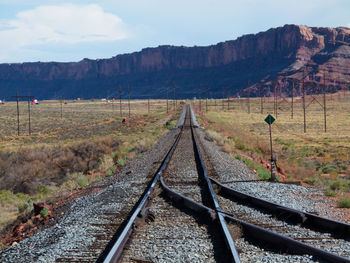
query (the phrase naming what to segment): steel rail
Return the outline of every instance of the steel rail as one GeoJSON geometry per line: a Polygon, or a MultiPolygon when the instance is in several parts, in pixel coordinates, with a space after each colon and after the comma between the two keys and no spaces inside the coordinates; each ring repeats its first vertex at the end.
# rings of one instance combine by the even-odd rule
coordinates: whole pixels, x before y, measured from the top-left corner
{"type": "MultiPolygon", "coordinates": [[[[235,218],[232,214],[226,212],[222,212],[223,217],[228,221],[241,225],[244,235],[259,241],[275,249],[292,254],[300,254],[298,255],[308,254],[316,257],[322,260],[327,260],[327,262],[338,263],[350,263],[349,259],[340,256],[306,244],[301,242],[255,225],[235,218]]],[[[211,215],[215,215],[217,211],[201,204],[169,188],[164,182],[162,176],[160,179],[160,183],[167,196],[176,203],[179,203],[196,212],[209,214],[211,215]]]]}
{"type": "Polygon", "coordinates": [[[321,230],[336,234],[343,237],[348,240],[350,239],[350,225],[345,223],[315,215],[310,213],[301,211],[291,208],[286,207],[275,203],[246,194],[228,187],[224,185],[218,181],[211,178],[209,179],[219,187],[219,193],[221,194],[230,196],[242,202],[250,204],[261,209],[266,210],[280,218],[282,215],[288,217],[289,220],[293,219],[299,223],[306,227],[313,228],[317,228],[321,230]]]}
{"type": "Polygon", "coordinates": [[[232,262],[239,263],[241,262],[232,237],[230,232],[225,221],[224,216],[221,212],[221,209],[215,193],[214,191],[207,172],[199,147],[196,141],[193,129],[191,125],[191,132],[194,145],[195,151],[199,160],[203,174],[203,176],[206,182],[209,192],[210,192],[211,200],[215,208],[219,222],[220,222],[221,229],[225,238],[225,242],[229,251],[230,255],[232,259],[232,262]]]}
{"type": "Polygon", "coordinates": [[[146,192],[143,196],[141,200],[123,229],[121,233],[103,261],[105,263],[114,263],[118,261],[122,253],[127,241],[131,234],[133,229],[132,228],[137,217],[141,212],[146,205],[150,196],[156,185],[161,175],[166,168],[181,137],[182,133],[183,125],[181,130],[176,139],[176,140],[167,154],[160,167],[156,173],[153,179],[146,192]]]}
{"type": "Polygon", "coordinates": [[[278,248],[283,249],[289,253],[298,254],[308,254],[329,262],[336,263],[350,263],[350,259],[340,256],[318,248],[308,245],[304,243],[282,235],[272,231],[268,230],[256,225],[237,219],[227,213],[224,217],[228,220],[241,225],[243,229],[245,235],[254,237],[254,239],[267,243],[273,247],[274,249],[278,248]]]}

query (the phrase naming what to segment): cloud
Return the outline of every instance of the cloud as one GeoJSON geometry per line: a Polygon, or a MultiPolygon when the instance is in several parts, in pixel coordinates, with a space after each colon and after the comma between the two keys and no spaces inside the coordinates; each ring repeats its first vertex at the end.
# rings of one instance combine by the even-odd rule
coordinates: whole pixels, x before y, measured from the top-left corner
{"type": "Polygon", "coordinates": [[[1,46],[8,50],[23,47],[52,44],[72,44],[101,41],[115,41],[125,39],[129,37],[129,33],[127,27],[119,17],[113,14],[105,12],[100,6],[95,4],[83,5],[64,4],[62,5],[55,5],[39,6],[35,8],[17,13],[16,18],[14,19],[0,20],[0,32],[1,46]]]}

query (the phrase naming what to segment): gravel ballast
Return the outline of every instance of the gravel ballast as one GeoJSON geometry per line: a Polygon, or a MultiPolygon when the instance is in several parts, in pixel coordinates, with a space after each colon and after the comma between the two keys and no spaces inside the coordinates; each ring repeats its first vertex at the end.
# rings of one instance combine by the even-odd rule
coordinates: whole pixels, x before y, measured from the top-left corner
{"type": "MultiPolygon", "coordinates": [[[[104,189],[92,195],[79,198],[75,200],[62,216],[58,217],[52,227],[47,228],[18,244],[0,251],[0,262],[63,262],[70,257],[78,260],[96,260],[107,244],[110,238],[138,200],[175,139],[180,129],[174,128],[164,135],[154,147],[143,154],[143,157],[127,164],[118,174],[107,180],[110,185],[104,189]]],[[[213,255],[215,248],[210,238],[210,234],[204,225],[200,226],[192,216],[179,210],[159,196],[160,188],[154,198],[152,212],[156,218],[154,222],[141,225],[136,234],[139,238],[131,242],[128,249],[133,253],[125,255],[124,262],[134,262],[140,260],[155,262],[215,262],[213,255]],[[176,220],[181,217],[182,224],[176,224],[176,220]],[[167,217],[174,218],[171,222],[167,217]]],[[[239,180],[257,180],[257,176],[242,162],[232,158],[221,150],[214,142],[207,139],[204,130],[197,128],[196,133],[201,145],[202,154],[209,159],[217,175],[216,179],[222,182],[230,182],[226,185],[236,190],[292,208],[325,216],[341,221],[344,214],[327,209],[331,203],[322,199],[323,193],[317,189],[288,184],[261,182],[231,182],[239,180]]],[[[235,239],[235,244],[239,251],[242,262],[319,262],[308,255],[283,255],[266,250],[250,242],[239,235],[235,239]]],[[[188,155],[179,154],[177,162],[183,163],[182,167],[173,167],[173,176],[182,176],[189,181],[193,180],[194,172],[188,166],[193,162],[188,155]]],[[[200,202],[202,198],[199,192],[190,185],[183,187],[174,185],[173,189],[193,197],[200,202]]],[[[244,213],[258,221],[270,220],[267,216],[258,212],[253,214],[252,209],[238,205],[237,211],[244,213]]],[[[349,250],[349,245],[339,244],[339,250],[349,250]]],[[[184,122],[184,114],[181,114],[178,125],[184,122]]],[[[222,209],[234,212],[229,204],[222,209]]],[[[298,237],[297,233],[291,232],[289,236],[298,237]]],[[[313,238],[314,233],[311,231],[306,234],[313,238]]],[[[185,147],[187,142],[183,142],[181,147],[185,147]]],[[[168,180],[176,182],[174,177],[168,180]]],[[[309,231],[300,227],[300,231],[309,231]]],[[[220,196],[219,201],[225,202],[220,196]]],[[[328,234],[324,234],[325,240],[328,234]]]]}
{"type": "MultiPolygon", "coordinates": [[[[324,194],[321,190],[313,188],[300,186],[289,184],[266,182],[233,182],[231,181],[250,180],[255,180],[260,179],[244,163],[231,157],[220,149],[221,148],[208,138],[202,129],[198,129],[197,133],[206,154],[210,159],[211,164],[214,168],[218,180],[222,182],[228,182],[225,185],[238,191],[282,205],[307,212],[315,213],[322,216],[329,217],[336,220],[341,221],[343,214],[342,212],[335,212],[330,209],[331,204],[323,198],[324,194]]],[[[240,255],[242,262],[319,262],[309,255],[283,255],[267,251],[250,243],[242,237],[235,239],[235,244],[240,251],[240,255]]],[[[326,233],[322,234],[297,226],[289,226],[283,222],[286,226],[287,232],[286,234],[293,238],[311,237],[320,237],[324,238],[324,245],[318,245],[319,247],[334,253],[345,257],[349,257],[350,243],[341,239],[340,240],[332,239],[330,234],[326,233]],[[288,234],[288,227],[290,231],[288,234]]],[[[263,223],[268,221],[270,223],[281,224],[281,222],[274,219],[251,208],[230,202],[219,196],[220,203],[225,211],[234,212],[245,216],[247,220],[252,220],[263,223]]]]}

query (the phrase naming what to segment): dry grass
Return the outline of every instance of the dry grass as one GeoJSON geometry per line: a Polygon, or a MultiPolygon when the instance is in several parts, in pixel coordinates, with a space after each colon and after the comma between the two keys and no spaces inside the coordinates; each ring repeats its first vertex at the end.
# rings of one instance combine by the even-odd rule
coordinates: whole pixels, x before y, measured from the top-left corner
{"type": "MultiPolygon", "coordinates": [[[[278,158],[278,164],[285,169],[290,179],[302,179],[316,177],[320,179],[320,185],[328,185],[338,178],[349,178],[350,174],[350,93],[344,94],[327,95],[327,132],[324,132],[324,121],[323,108],[315,101],[309,105],[306,111],[307,133],[303,132],[303,114],[300,97],[295,99],[293,120],[291,117],[291,106],[280,100],[277,119],[272,126],[274,151],[278,158]]],[[[263,121],[269,112],[273,115],[273,98],[264,100],[264,110],[262,115],[260,106],[260,98],[250,100],[250,114],[248,114],[248,105],[246,100],[230,102],[230,110],[227,110],[227,103],[223,111],[221,105],[215,109],[212,105],[208,113],[202,108],[200,122],[210,130],[220,134],[234,142],[235,148],[232,152],[245,154],[255,157],[261,156],[268,160],[270,153],[268,125],[263,121]]],[[[349,192],[349,187],[343,190],[345,194],[349,192]]],[[[315,98],[322,103],[322,97],[315,98]]],[[[307,105],[312,100],[310,96],[307,105]]]]}
{"type": "Polygon", "coordinates": [[[127,102],[123,101],[123,116],[120,116],[119,105],[95,101],[68,101],[68,104],[63,104],[63,118],[61,118],[60,105],[57,101],[47,101],[31,107],[32,135],[28,137],[27,124],[27,106],[25,102],[20,103],[21,122],[20,131],[22,136],[17,136],[16,103],[8,103],[0,106],[0,167],[0,211],[1,215],[0,229],[20,215],[31,209],[33,202],[42,201],[54,201],[57,195],[71,192],[114,173],[129,160],[136,158],[142,158],[142,153],[154,144],[174,123],[179,113],[179,107],[176,112],[172,109],[167,115],[165,101],[151,101],[151,111],[148,115],[147,101],[131,101],[131,118],[128,118],[127,102]],[[128,119],[127,123],[122,123],[123,117],[128,119]],[[170,120],[170,124],[166,126],[165,123],[170,120]]]}

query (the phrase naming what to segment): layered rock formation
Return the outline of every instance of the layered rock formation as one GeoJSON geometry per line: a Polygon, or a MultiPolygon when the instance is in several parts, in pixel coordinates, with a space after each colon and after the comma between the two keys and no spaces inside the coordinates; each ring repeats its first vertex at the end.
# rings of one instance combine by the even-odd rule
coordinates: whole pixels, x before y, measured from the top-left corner
{"type": "Polygon", "coordinates": [[[279,76],[280,81],[292,78],[301,78],[303,69],[307,72],[318,71],[313,77],[313,81],[320,81],[321,72],[326,72],[327,82],[338,83],[339,86],[349,81],[350,63],[350,28],[323,28],[292,25],[287,25],[256,34],[245,35],[234,40],[228,41],[205,47],[190,47],[160,46],[156,48],[146,48],[139,52],[121,55],[108,59],[89,60],[85,59],[79,62],[69,63],[39,63],[0,64],[0,97],[9,97],[17,91],[21,93],[30,93],[41,98],[52,98],[56,95],[71,98],[79,97],[88,98],[92,97],[96,98],[116,94],[115,90],[119,86],[131,86],[133,97],[143,96],[145,89],[151,89],[153,97],[165,97],[165,85],[176,85],[178,97],[190,97],[198,95],[199,86],[208,90],[213,93],[222,94],[222,90],[234,96],[241,90],[246,88],[249,79],[253,84],[262,80],[267,84],[279,76]]]}

